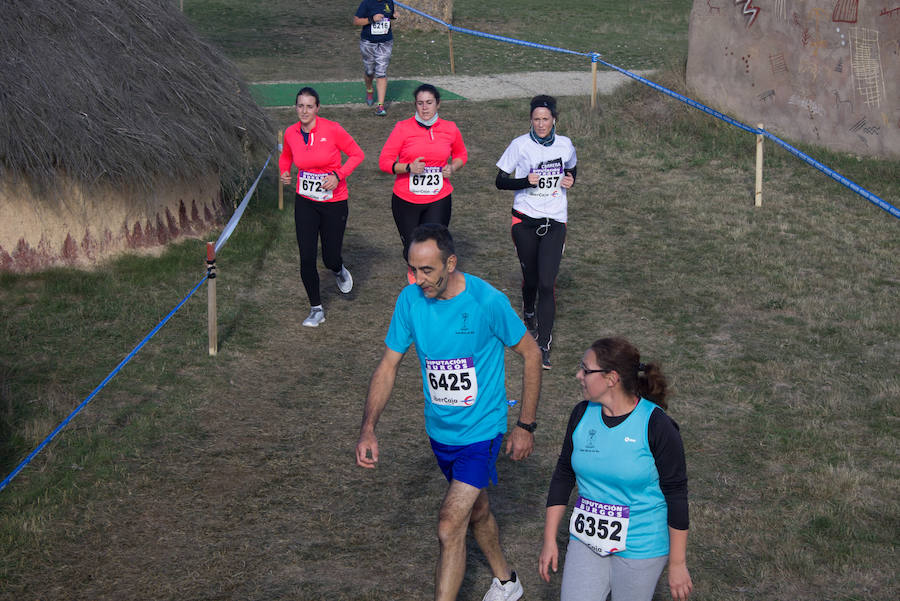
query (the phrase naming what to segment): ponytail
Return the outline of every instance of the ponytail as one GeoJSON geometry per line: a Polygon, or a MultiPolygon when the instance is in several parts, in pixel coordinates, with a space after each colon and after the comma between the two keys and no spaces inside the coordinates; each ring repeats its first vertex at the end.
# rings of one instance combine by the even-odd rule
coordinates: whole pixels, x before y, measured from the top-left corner
{"type": "Polygon", "coordinates": [[[667,406],[666,398],[667,390],[667,381],[658,363],[651,363],[645,364],[640,361],[640,354],[636,347],[624,338],[618,337],[597,339],[591,346],[595,354],[598,364],[601,368],[613,370],[617,372],[625,392],[631,395],[639,396],[651,401],[665,410],[667,406]]]}

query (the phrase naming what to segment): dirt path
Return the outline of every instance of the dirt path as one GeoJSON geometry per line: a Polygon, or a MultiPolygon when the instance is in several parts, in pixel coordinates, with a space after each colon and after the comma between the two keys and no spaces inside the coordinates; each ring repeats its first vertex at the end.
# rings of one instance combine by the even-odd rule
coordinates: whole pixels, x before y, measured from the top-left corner
{"type": "MultiPolygon", "coordinates": [[[[463,96],[470,100],[487,100],[505,98],[527,98],[538,94],[551,93],[559,96],[590,95],[593,89],[592,76],[590,70],[563,72],[533,72],[478,76],[431,76],[427,82],[463,96]]],[[[597,71],[597,89],[599,94],[610,94],[621,85],[633,79],[614,71],[597,71]]],[[[645,77],[651,75],[654,71],[636,71],[635,73],[645,77]]]]}
{"type": "MultiPolygon", "coordinates": [[[[510,98],[529,98],[535,95],[549,93],[559,96],[590,96],[593,89],[593,79],[590,69],[579,71],[567,71],[555,72],[543,71],[474,76],[460,75],[438,75],[427,77],[395,77],[399,79],[417,79],[462,96],[469,101],[480,101],[510,98]]],[[[615,71],[597,71],[597,91],[599,95],[607,95],[634,79],[615,71]]],[[[332,107],[370,109],[361,102],[328,105],[332,107]]],[[[643,77],[652,78],[655,70],[638,70],[633,72],[643,77]]],[[[259,82],[277,84],[298,83],[297,81],[275,81],[259,82]]]]}
{"type": "MultiPolygon", "coordinates": [[[[384,205],[392,184],[369,159],[354,176],[354,203],[344,248],[355,280],[355,292],[343,298],[320,269],[328,321],[316,330],[298,327],[308,308],[299,280],[292,217],[287,211],[279,223],[279,234],[250,282],[220,282],[220,292],[242,300],[236,323],[223,324],[219,357],[180,367],[179,393],[188,395],[186,433],[162,432],[156,447],[122,460],[122,480],[101,480],[87,503],[62,507],[57,515],[40,518],[41,556],[28,558],[20,580],[0,586],[3,601],[131,599],[350,600],[407,600],[428,598],[435,556],[434,521],[444,486],[423,433],[418,366],[414,356],[403,361],[394,400],[379,426],[385,461],[374,474],[355,467],[353,452],[367,381],[383,348],[381,343],[397,291],[405,279],[393,220],[384,205]]],[[[498,466],[505,485],[496,489],[495,510],[512,561],[528,568],[529,600],[553,598],[554,588],[538,588],[533,573],[535,524],[525,527],[522,519],[539,520],[546,476],[554,459],[550,434],[563,426],[564,412],[544,420],[542,457],[514,467],[503,458],[498,466]]],[[[468,231],[461,241],[463,254],[494,284],[515,288],[519,278],[515,259],[504,240],[498,252],[490,241],[509,219],[506,201],[489,208],[460,202],[453,219],[468,231]]],[[[460,599],[480,599],[491,577],[473,545],[460,599]]],[[[533,92],[523,80],[507,85],[507,76],[495,76],[489,84],[481,78],[464,78],[473,90],[490,89],[528,98],[533,92]]],[[[376,126],[353,130],[366,152],[377,152],[393,120],[373,120],[376,126]]],[[[468,140],[478,161],[489,165],[497,151],[473,131],[468,140]]],[[[102,423],[104,402],[91,409],[102,423]]],[[[567,398],[547,384],[549,398],[567,398]]],[[[127,403],[135,400],[111,387],[108,395],[122,395],[127,403]]],[[[510,373],[520,374],[520,366],[512,362],[510,373]]]]}

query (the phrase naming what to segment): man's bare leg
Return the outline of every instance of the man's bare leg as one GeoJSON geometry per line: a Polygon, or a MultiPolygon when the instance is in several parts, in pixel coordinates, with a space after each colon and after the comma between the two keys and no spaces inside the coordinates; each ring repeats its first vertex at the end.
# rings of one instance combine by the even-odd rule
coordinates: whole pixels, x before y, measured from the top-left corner
{"type": "Polygon", "coordinates": [[[486,489],[482,489],[472,509],[470,523],[474,536],[489,564],[494,576],[503,581],[508,580],[511,576],[511,571],[501,548],[499,538],[499,529],[495,518],[490,510],[488,494],[486,489]]]}
{"type": "Polygon", "coordinates": [[[435,579],[435,601],[454,601],[461,585],[465,570],[466,554],[466,536],[473,508],[480,495],[485,492],[470,485],[456,480],[452,480],[441,506],[439,514],[438,533],[440,550],[435,579]]]}

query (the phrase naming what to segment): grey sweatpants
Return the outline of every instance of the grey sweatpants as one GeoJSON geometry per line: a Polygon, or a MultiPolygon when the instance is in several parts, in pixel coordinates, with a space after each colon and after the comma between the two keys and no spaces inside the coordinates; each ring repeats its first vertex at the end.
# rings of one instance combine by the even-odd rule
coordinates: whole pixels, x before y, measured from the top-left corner
{"type": "Polygon", "coordinates": [[[567,547],[561,587],[561,601],[606,601],[608,595],[612,591],[612,601],[650,601],[652,597],[663,568],[667,565],[668,556],[645,559],[628,559],[614,555],[600,556],[580,541],[570,539],[567,547]]]}

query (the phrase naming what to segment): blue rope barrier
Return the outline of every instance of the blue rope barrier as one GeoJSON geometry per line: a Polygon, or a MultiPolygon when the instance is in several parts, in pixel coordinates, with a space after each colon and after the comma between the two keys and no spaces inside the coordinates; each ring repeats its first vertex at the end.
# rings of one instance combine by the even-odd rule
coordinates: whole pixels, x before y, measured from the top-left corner
{"type": "Polygon", "coordinates": [[[602,60],[598,55],[596,62],[600,63],[656,90],[672,97],[686,104],[722,120],[732,125],[748,132],[756,134],[761,133],[758,129],[742,123],[722,113],[704,105],[692,99],[649,80],[641,76],[602,60]]]}
{"type": "Polygon", "coordinates": [[[598,56],[597,61],[638,81],[650,87],[679,100],[695,108],[718,118],[732,125],[750,133],[763,135],[785,149],[791,154],[827,175],[896,218],[900,218],[900,210],[869,191],[774,135],[765,130],[749,126],[700,103],[648,80],[640,76],[599,59],[598,56]]]}
{"type": "Polygon", "coordinates": [[[900,210],[852,181],[813,158],[807,155],[776,136],[762,129],[760,133],[785,149],[791,154],[802,160],[811,166],[817,169],[890,214],[897,218],[900,218],[900,210]]]}
{"type": "Polygon", "coordinates": [[[545,45],[458,27],[402,3],[395,1],[396,5],[447,27],[449,30],[503,42],[545,50],[589,57],[592,63],[600,63],[643,84],[740,129],[757,135],[761,134],[777,143],[793,155],[839,182],[846,187],[895,217],[900,218],[900,210],[893,206],[874,194],[816,160],[764,130],[749,126],[705,105],[620,67],[602,60],[597,52],[585,53],[545,45]]]}
{"type": "Polygon", "coordinates": [[[8,484],[48,443],[52,441],[61,430],[78,414],[135,355],[197,290],[207,280],[205,276],[194,287],[140,342],[134,348],[75,409],[0,483],[1,492],[8,484]]]}
{"type": "Polygon", "coordinates": [[[440,24],[452,31],[463,33],[477,37],[481,37],[507,43],[575,55],[588,57],[589,54],[527,41],[487,33],[455,26],[412,7],[396,1],[395,5],[440,24]]]}
{"type": "Polygon", "coordinates": [[[222,248],[230,237],[237,224],[240,220],[252,194],[255,190],[261,178],[273,155],[274,151],[272,151],[267,158],[264,165],[242,201],[221,233],[215,245],[216,254],[222,248]]]}
{"type": "Polygon", "coordinates": [[[448,27],[453,31],[464,33],[477,37],[481,37],[507,43],[567,54],[588,57],[589,54],[532,42],[525,41],[494,34],[485,33],[449,25],[448,27]]]}
{"type": "Polygon", "coordinates": [[[452,25],[447,23],[442,20],[412,7],[404,4],[400,2],[395,2],[395,5],[404,8],[404,9],[417,14],[428,19],[436,22],[448,28],[453,27],[452,25]]]}
{"type": "MultiPolygon", "coordinates": [[[[78,406],[1,482],[0,483],[0,492],[30,463],[35,456],[49,444],[76,415],[82,411],[107,384],[172,317],[194,294],[209,277],[204,276],[191,290],[128,354],[78,406]]],[[[215,248],[217,253],[228,240],[244,212],[246,207],[272,156],[271,152],[256,179],[216,242],[215,248]]]]}

